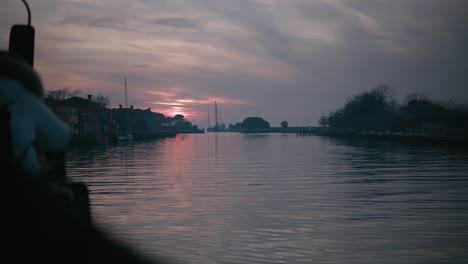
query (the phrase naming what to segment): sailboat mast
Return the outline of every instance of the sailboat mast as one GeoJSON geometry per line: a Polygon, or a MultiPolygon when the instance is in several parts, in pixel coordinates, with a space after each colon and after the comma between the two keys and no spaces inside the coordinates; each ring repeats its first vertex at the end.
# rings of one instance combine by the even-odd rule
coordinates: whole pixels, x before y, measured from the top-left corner
{"type": "Polygon", "coordinates": [[[127,108],[127,80],[125,76],[125,108],[127,108]]]}
{"type": "Polygon", "coordinates": [[[218,112],[217,103],[215,100],[215,129],[218,129],[219,124],[218,121],[218,112]]]}

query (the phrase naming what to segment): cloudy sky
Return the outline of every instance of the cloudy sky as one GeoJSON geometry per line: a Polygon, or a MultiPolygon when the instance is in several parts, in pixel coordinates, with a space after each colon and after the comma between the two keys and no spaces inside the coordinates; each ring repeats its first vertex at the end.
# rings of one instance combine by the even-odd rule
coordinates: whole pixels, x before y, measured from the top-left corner
{"type": "MultiPolygon", "coordinates": [[[[410,93],[423,93],[434,99],[468,102],[468,31],[466,15],[468,1],[464,0],[194,0],[28,0],[32,13],[32,23],[36,30],[36,49],[35,66],[43,78],[47,90],[66,88],[83,90],[83,95],[100,93],[109,97],[113,106],[124,104],[124,77],[128,80],[128,102],[139,108],[148,108],[171,116],[180,113],[195,124],[206,127],[208,110],[213,124],[214,101],[218,101],[222,122],[235,123],[249,116],[261,116],[275,126],[285,119],[291,125],[316,125],[320,116],[342,106],[350,96],[371,89],[381,82],[393,88],[399,100],[410,93]]],[[[10,25],[27,23],[26,9],[20,0],[2,0],[0,11],[0,49],[7,49],[10,25]]]]}

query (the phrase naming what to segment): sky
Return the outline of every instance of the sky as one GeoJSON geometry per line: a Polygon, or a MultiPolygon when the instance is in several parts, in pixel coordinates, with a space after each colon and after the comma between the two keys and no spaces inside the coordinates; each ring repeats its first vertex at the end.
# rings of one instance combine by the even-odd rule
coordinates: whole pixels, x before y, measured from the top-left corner
{"type": "MultiPolygon", "coordinates": [[[[110,98],[112,108],[125,103],[125,78],[127,78],[128,104],[168,115],[183,114],[191,123],[207,128],[208,116],[214,125],[214,102],[217,101],[221,122],[226,124],[240,122],[248,116],[261,116],[273,126],[280,126],[280,121],[288,121],[290,126],[316,126],[321,115],[326,115],[344,105],[352,96],[384,84],[392,88],[397,99],[401,101],[409,93],[422,93],[436,100],[454,100],[461,103],[468,103],[468,31],[466,13],[468,1],[463,0],[193,0],[29,0],[32,16],[32,24],[36,30],[35,67],[42,77],[46,90],[70,89],[83,91],[83,96],[100,93],[110,98]]],[[[27,20],[26,8],[20,0],[3,0],[0,4],[0,49],[8,49],[9,29],[14,24],[25,24],[27,20]]]]}

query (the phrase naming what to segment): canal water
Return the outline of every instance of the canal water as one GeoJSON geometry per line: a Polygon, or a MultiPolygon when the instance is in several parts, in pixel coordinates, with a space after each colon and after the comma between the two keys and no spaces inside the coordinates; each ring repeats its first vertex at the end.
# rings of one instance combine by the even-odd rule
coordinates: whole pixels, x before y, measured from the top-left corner
{"type": "Polygon", "coordinates": [[[458,147],[365,140],[335,139],[314,136],[298,137],[294,134],[264,134],[209,133],[205,134],[179,135],[174,138],[102,146],[70,148],[67,154],[67,169],[70,176],[89,185],[94,221],[117,237],[129,243],[144,254],[169,257],[176,263],[468,263],[468,150],[458,147]]]}

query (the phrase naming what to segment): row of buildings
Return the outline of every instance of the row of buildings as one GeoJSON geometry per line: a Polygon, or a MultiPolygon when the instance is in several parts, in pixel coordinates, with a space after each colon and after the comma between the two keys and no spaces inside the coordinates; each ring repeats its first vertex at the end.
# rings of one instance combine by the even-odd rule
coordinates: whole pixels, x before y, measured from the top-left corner
{"type": "Polygon", "coordinates": [[[46,97],[45,102],[59,117],[70,125],[73,135],[86,135],[115,134],[122,130],[126,130],[142,132],[155,132],[164,128],[165,126],[164,122],[165,118],[164,114],[152,112],[150,108],[146,109],[136,109],[132,106],[129,108],[123,108],[121,104],[118,108],[110,109],[92,100],[92,95],[88,95],[87,98],[77,97],[72,97],[64,100],[60,100],[46,97]]]}

